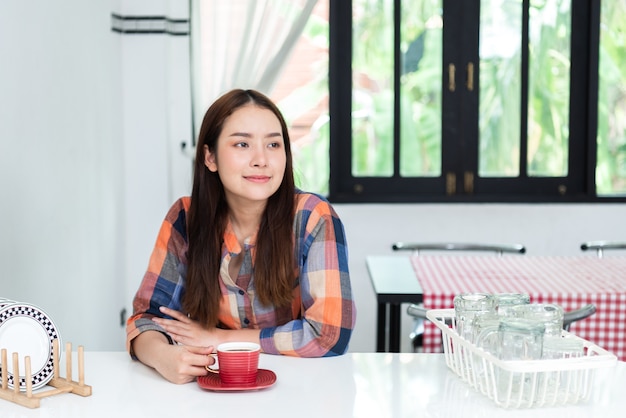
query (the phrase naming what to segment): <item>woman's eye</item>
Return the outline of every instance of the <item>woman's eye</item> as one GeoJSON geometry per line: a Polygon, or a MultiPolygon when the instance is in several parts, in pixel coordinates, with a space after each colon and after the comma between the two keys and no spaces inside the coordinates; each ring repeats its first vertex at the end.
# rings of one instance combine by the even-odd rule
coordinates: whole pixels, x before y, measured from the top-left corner
{"type": "Polygon", "coordinates": [[[280,148],[281,144],[278,142],[273,142],[268,145],[269,148],[280,148]]]}
{"type": "Polygon", "coordinates": [[[236,144],[235,142],[235,147],[239,147],[243,148],[248,147],[248,144],[245,142],[237,142],[236,144]]]}

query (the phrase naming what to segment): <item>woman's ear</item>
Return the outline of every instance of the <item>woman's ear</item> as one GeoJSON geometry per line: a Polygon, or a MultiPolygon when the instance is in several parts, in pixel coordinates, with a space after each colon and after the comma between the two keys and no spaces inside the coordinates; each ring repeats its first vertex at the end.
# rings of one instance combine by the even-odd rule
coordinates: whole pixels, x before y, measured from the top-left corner
{"type": "Polygon", "coordinates": [[[208,146],[209,145],[204,145],[204,163],[207,168],[212,172],[217,172],[217,166],[215,154],[210,152],[208,146]]]}

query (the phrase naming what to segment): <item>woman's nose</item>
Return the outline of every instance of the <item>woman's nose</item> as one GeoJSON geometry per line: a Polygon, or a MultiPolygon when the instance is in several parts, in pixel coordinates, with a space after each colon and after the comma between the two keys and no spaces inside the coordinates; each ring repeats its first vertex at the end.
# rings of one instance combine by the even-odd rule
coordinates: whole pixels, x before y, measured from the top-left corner
{"type": "Polygon", "coordinates": [[[251,163],[252,166],[265,166],[267,162],[266,151],[263,147],[255,147],[254,151],[253,152],[251,163]]]}

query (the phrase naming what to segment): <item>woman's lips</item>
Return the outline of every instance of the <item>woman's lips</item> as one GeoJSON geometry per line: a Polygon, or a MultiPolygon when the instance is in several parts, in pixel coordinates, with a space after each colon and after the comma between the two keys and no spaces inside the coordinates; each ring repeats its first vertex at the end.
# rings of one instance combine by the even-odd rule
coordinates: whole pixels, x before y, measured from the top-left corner
{"type": "Polygon", "coordinates": [[[270,180],[270,177],[268,176],[245,176],[246,179],[253,182],[257,182],[259,183],[266,182],[270,180]]]}

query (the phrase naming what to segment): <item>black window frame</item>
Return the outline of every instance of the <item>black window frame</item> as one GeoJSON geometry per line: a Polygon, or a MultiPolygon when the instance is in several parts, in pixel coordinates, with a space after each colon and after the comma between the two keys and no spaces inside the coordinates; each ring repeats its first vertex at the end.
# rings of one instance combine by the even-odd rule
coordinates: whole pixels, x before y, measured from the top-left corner
{"type": "MultiPolygon", "coordinates": [[[[478,107],[477,94],[465,99],[451,98],[445,86],[447,79],[442,79],[443,99],[442,124],[442,175],[435,178],[408,178],[399,176],[399,152],[394,152],[394,175],[390,177],[354,177],[351,172],[352,150],[351,136],[352,82],[352,0],[330,0],[329,69],[330,157],[329,200],[340,203],[476,202],[549,202],[626,202],[626,197],[595,195],[595,184],[600,10],[600,2],[589,2],[585,0],[572,0],[572,49],[571,86],[586,86],[570,90],[570,128],[568,176],[563,178],[551,177],[527,177],[525,160],[520,163],[520,178],[475,178],[472,193],[447,193],[446,183],[453,179],[445,177],[451,166],[455,174],[453,190],[463,190],[464,172],[476,172],[477,158],[476,154],[478,107]],[[459,115],[476,119],[468,125],[476,130],[472,144],[464,150],[457,136],[452,144],[449,133],[459,129],[459,115]]],[[[451,60],[478,62],[478,23],[468,31],[461,23],[444,27],[444,49],[442,65],[451,60]],[[464,45],[459,47],[458,39],[463,39],[464,45]]],[[[444,21],[460,23],[473,19],[478,22],[480,0],[459,2],[451,0],[444,0],[444,21]]],[[[400,25],[395,23],[394,90],[399,93],[400,50],[399,45],[400,25]]],[[[394,149],[399,150],[399,94],[395,94],[394,127],[394,149]]],[[[527,103],[528,53],[523,52],[523,103],[527,103]]],[[[394,0],[394,21],[400,22],[400,0],[394,0]]],[[[529,0],[523,0],[526,23],[529,0]]],[[[522,122],[521,137],[526,138],[526,124],[522,122]]],[[[520,155],[525,158],[525,140],[523,140],[520,155]]],[[[527,106],[523,105],[522,120],[526,120],[527,106]]],[[[527,45],[527,27],[522,41],[527,45]]]]}

